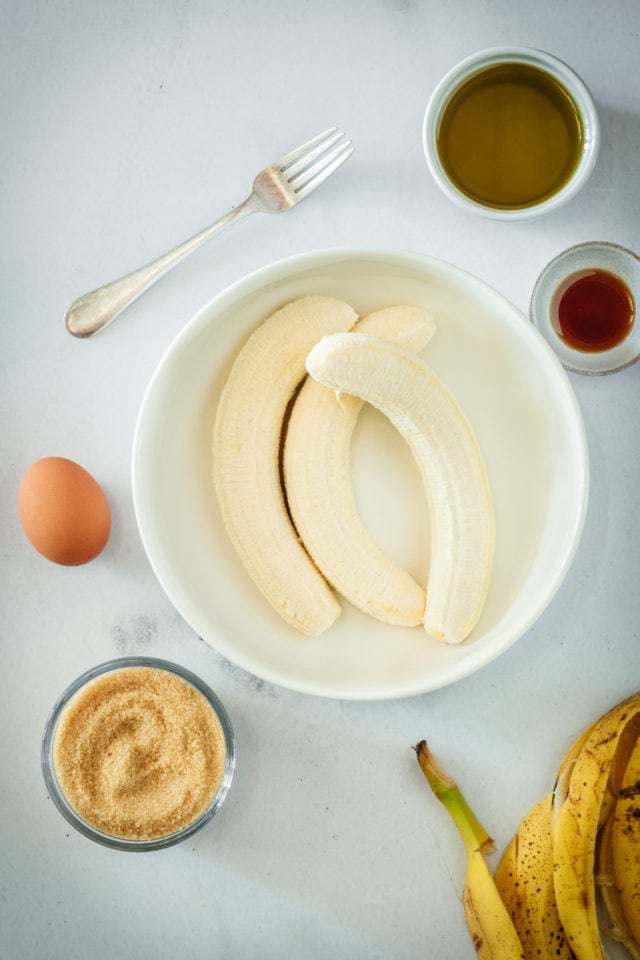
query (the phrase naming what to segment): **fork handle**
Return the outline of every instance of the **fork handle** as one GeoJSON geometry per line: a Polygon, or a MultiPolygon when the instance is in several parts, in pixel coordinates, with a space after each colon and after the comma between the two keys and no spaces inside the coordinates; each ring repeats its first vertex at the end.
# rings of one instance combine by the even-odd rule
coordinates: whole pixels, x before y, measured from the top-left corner
{"type": "Polygon", "coordinates": [[[126,275],[82,296],[73,302],[65,313],[64,322],[69,332],[77,337],[83,338],[91,336],[102,329],[178,263],[218,233],[257,209],[254,198],[251,194],[245,201],[214,223],[161,257],[126,275]]]}

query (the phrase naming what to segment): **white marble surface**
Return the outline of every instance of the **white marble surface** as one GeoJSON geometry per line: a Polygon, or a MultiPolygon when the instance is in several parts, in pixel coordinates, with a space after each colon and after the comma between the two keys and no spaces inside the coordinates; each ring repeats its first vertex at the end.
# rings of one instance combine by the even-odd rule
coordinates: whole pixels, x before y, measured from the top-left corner
{"type": "Polygon", "coordinates": [[[288,956],[362,958],[473,957],[461,910],[463,847],[420,774],[409,746],[425,736],[456,776],[501,849],[525,810],[549,788],[563,749],[588,721],[640,686],[638,366],[608,378],[572,378],[587,428],[593,476],[583,541],[562,588],[538,623],[501,659],[454,686],[401,702],[353,703],[309,698],[269,685],[224,661],[181,621],[154,578],[137,535],[129,481],[132,432],[145,386],[167,345],[198,308],[233,280],[275,259],[319,247],[369,244],[410,249],[447,259],[489,281],[525,312],[534,280],[546,261],[573,242],[602,238],[639,248],[640,101],[637,80],[640,9],[635,0],[514,3],[510,0],[346,0],[81,2],[77,0],[3,0],[0,43],[2,159],[1,507],[2,621],[0,930],[6,960],[119,957],[247,960],[288,956]],[[47,712],[60,691],[83,669],[119,654],[144,652],[174,659],[195,670],[216,689],[228,708],[237,734],[238,764],[232,791],[220,815],[190,842],[160,853],[134,856],[103,849],[73,832],[48,800],[39,769],[39,741],[47,712]],[[510,43],[540,46],[568,61],[587,81],[599,106],[605,139],[596,171],[578,200],[543,221],[511,226],[475,218],[453,208],[427,176],[420,143],[421,120],[428,95],[448,67],[477,48],[510,43]],[[72,298],[162,252],[241,201],[259,168],[333,122],[345,127],[358,150],[347,166],[311,200],[281,218],[253,217],[212,242],[147,294],[121,319],[91,341],[74,340],[62,327],[62,314],[72,298]],[[83,569],[60,568],[42,559],[26,542],[15,510],[19,479],[32,461],[47,454],[71,457],[90,469],[103,485],[113,509],[113,533],[103,556],[83,569]]]}

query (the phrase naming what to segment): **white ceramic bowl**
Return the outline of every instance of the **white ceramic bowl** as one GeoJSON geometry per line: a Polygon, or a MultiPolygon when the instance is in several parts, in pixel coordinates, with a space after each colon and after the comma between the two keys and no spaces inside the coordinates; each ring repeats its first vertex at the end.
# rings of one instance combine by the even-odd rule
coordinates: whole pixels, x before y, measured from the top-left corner
{"type": "MultiPolygon", "coordinates": [[[[141,537],[152,567],[169,598],[192,628],[226,658],[260,678],[305,693],[352,700],[396,698],[416,694],[448,684],[488,664],[521,637],[543,611],[562,582],[579,541],[587,499],[588,462],[583,423],[568,377],[550,347],[525,317],[491,287],[452,265],[420,255],[387,250],[338,249],[305,254],[263,268],[221,292],[190,321],[165,353],[145,393],[135,433],[132,468],[134,504],[141,537]],[[228,540],[211,483],[211,438],[217,400],[238,349],[264,317],[284,303],[305,294],[329,294],[348,300],[360,314],[397,302],[424,305],[433,311],[439,328],[422,354],[454,393],[475,429],[486,463],[494,504],[496,528],[495,562],[486,607],[470,639],[456,648],[431,640],[421,628],[397,628],[379,622],[344,603],[337,623],[319,638],[305,638],[283,623],[249,580],[228,540]]],[[[352,463],[355,490],[362,514],[382,546],[417,577],[426,578],[428,527],[425,500],[416,468],[403,441],[383,416],[366,407],[354,435],[352,463]]]]}
{"type": "Polygon", "coordinates": [[[506,221],[531,220],[552,212],[573,198],[582,188],[588,179],[596,163],[601,137],[597,111],[589,90],[579,76],[565,63],[547,52],[527,47],[495,47],[475,53],[454,66],[442,79],[432,93],[426,109],[423,125],[423,146],[428,167],[437,184],[444,194],[461,208],[494,219],[506,221]],[[516,209],[496,209],[473,200],[452,183],[441,163],[437,143],[440,125],[444,110],[457,90],[472,77],[488,68],[503,63],[522,63],[540,69],[555,78],[571,95],[581,116],[583,125],[583,147],[581,157],[571,178],[557,193],[540,203],[516,209]]]}

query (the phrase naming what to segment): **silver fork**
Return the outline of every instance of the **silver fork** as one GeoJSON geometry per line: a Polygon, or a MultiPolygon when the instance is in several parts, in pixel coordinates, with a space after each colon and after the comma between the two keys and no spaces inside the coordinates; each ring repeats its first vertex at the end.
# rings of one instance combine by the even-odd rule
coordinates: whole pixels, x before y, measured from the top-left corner
{"type": "Polygon", "coordinates": [[[344,133],[334,126],[286,155],[259,173],[255,179],[249,196],[228,214],[166,254],[131,273],[80,297],[67,310],[64,319],[68,331],[78,337],[88,337],[102,329],[151,286],[183,259],[225,228],[254,212],[278,213],[294,206],[306,197],[350,157],[354,150],[350,140],[344,140],[344,133]]]}

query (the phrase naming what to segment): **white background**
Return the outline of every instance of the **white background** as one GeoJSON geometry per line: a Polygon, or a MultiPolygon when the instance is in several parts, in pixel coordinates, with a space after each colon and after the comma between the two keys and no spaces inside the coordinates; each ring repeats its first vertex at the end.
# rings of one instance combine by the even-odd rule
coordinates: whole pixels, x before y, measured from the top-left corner
{"type": "Polygon", "coordinates": [[[0,41],[1,201],[2,214],[0,400],[2,412],[1,513],[0,924],[3,956],[10,960],[124,957],[245,960],[291,956],[362,959],[474,956],[460,904],[464,860],[461,842],[423,779],[409,746],[426,736],[502,849],[526,809],[550,788],[563,750],[587,723],[640,686],[640,553],[638,547],[638,366],[605,378],[571,377],[585,420],[591,456],[591,495],[583,538],[565,583],[537,624],[501,659],[451,687],[400,702],[354,703],[309,698],[265,683],[223,660],[181,621],[154,578],[137,535],[130,488],[130,454],[136,415],[149,378],[169,343],[195,311],[232,281],[276,259],[320,247],[375,245],[409,249],[450,260],[492,284],[526,313],[534,280],[548,259],[575,242],[598,239],[640,248],[640,101],[638,79],[640,8],[635,0],[540,0],[536,3],[414,0],[280,0],[276,2],[2,0],[0,41]],[[196,671],[216,690],[229,710],[237,737],[238,766],[231,792],[219,816],[189,842],[160,853],[137,856],[103,849],[73,832],[48,800],[39,767],[39,741],[47,713],[61,690],[85,668],[130,652],[168,657],[196,671]],[[541,221],[509,226],[462,213],[439,193],[424,165],[420,135],[425,102],[444,71],[475,50],[504,43],[539,46],[563,58],[583,77],[597,101],[603,128],[602,154],[587,188],[569,206],[541,221]],[[334,122],[344,127],[356,146],[354,158],[312,198],[280,218],[255,215],[212,241],[94,339],[77,341],[61,325],[64,311],[73,298],[163,252],[242,201],[257,170],[334,122]],[[106,490],[114,516],[111,540],[101,557],[82,569],[56,567],[35,553],[24,538],[15,507],[20,478],[30,463],[46,454],[70,457],[90,470],[106,490]]]}

